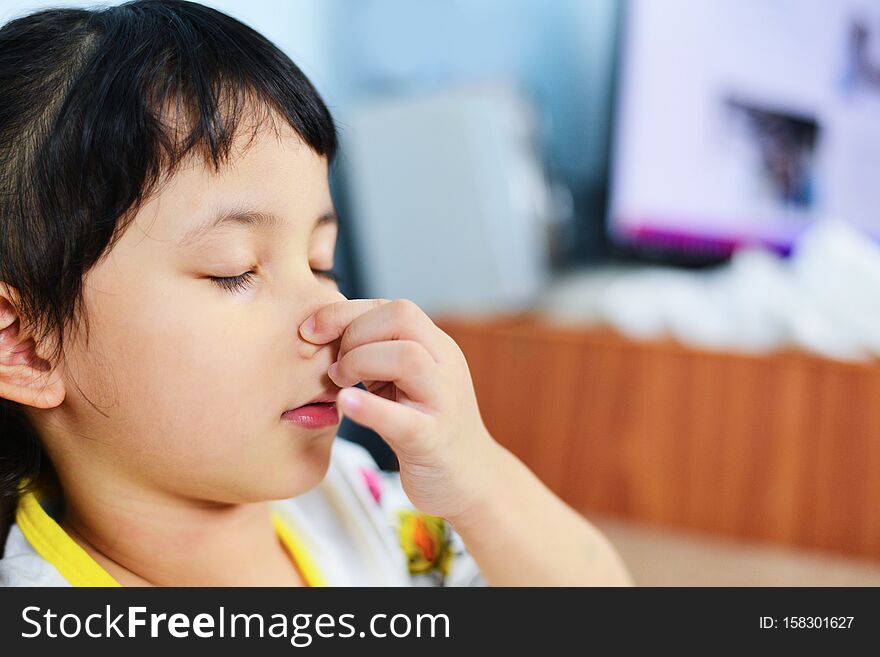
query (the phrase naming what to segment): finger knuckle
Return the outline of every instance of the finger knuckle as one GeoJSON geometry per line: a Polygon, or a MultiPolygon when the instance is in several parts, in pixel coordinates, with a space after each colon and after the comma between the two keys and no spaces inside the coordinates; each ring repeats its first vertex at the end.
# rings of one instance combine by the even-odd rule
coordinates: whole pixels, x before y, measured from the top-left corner
{"type": "Polygon", "coordinates": [[[405,341],[401,343],[402,348],[399,353],[400,364],[409,368],[416,366],[420,363],[421,347],[415,341],[405,341]]]}
{"type": "Polygon", "coordinates": [[[410,319],[414,318],[421,313],[421,309],[411,300],[407,298],[398,298],[393,301],[395,313],[401,319],[410,319]]]}
{"type": "Polygon", "coordinates": [[[411,341],[405,343],[405,347],[400,356],[401,361],[398,365],[411,374],[423,374],[434,361],[422,346],[418,342],[411,341]]]}

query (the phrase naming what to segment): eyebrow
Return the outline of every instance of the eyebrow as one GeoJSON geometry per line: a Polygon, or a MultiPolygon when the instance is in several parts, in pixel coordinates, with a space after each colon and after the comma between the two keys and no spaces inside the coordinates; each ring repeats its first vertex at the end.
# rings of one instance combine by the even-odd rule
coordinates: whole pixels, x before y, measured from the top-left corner
{"type": "MultiPolygon", "coordinates": [[[[251,228],[277,228],[285,223],[279,216],[269,212],[245,208],[235,208],[222,211],[216,216],[195,227],[184,235],[178,243],[180,247],[188,246],[204,237],[222,226],[229,225],[245,226],[251,228]]],[[[312,231],[325,224],[332,224],[339,225],[338,215],[333,209],[318,216],[313,226],[312,231]]]]}

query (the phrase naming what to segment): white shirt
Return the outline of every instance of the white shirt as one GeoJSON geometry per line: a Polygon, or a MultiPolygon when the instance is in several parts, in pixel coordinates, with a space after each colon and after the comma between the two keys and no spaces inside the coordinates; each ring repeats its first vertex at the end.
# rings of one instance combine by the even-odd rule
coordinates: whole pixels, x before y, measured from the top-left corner
{"type": "MultiPolygon", "coordinates": [[[[316,487],[296,497],[271,503],[278,530],[309,582],[315,585],[339,586],[487,586],[476,563],[451,525],[442,519],[422,513],[411,504],[401,486],[399,473],[382,471],[364,447],[338,436],[332,446],[330,463],[325,478],[316,487]]],[[[30,505],[19,505],[16,523],[11,526],[0,564],[0,586],[84,586],[115,585],[114,581],[57,525],[47,509],[34,497],[30,505]],[[112,583],[94,583],[103,577],[112,583]],[[97,574],[97,578],[86,575],[81,573],[97,574]]]]}

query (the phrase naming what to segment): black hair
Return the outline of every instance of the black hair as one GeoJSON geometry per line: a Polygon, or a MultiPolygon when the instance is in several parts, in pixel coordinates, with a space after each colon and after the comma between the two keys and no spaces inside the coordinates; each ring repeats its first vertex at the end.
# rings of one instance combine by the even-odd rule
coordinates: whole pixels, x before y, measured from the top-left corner
{"type": "MultiPolygon", "coordinates": [[[[19,320],[33,331],[35,342],[54,337],[52,360],[62,355],[65,328],[83,323],[88,336],[88,319],[82,307],[82,277],[111,249],[137,211],[189,155],[197,156],[218,171],[226,161],[243,117],[255,116],[252,140],[260,128],[271,125],[277,132],[273,117],[280,116],[312,150],[332,164],[337,150],[336,126],[319,93],[286,54],[255,30],[219,11],[185,0],[137,0],[112,7],[44,9],[8,22],[0,30],[0,282],[16,289],[19,320]]],[[[52,467],[21,405],[0,397],[0,523],[0,542],[24,477],[35,483],[52,467]]]]}

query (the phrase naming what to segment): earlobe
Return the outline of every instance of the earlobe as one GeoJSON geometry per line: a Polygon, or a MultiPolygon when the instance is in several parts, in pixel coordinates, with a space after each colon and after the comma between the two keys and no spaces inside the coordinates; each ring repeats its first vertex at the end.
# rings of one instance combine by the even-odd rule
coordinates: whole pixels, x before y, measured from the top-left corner
{"type": "Polygon", "coordinates": [[[61,404],[65,397],[66,393],[61,378],[57,377],[53,382],[44,384],[39,388],[38,399],[38,403],[33,405],[39,408],[48,409],[53,408],[61,404]]]}
{"type": "Polygon", "coordinates": [[[41,381],[39,377],[33,376],[33,368],[24,365],[8,366],[0,364],[0,398],[35,408],[48,409],[58,406],[65,399],[65,390],[60,377],[50,382],[41,381]]]}
{"type": "Polygon", "coordinates": [[[0,286],[0,397],[25,405],[46,409],[55,407],[63,401],[65,394],[62,378],[55,373],[51,363],[41,356],[33,337],[22,331],[20,318],[11,299],[8,286],[0,286]]]}

